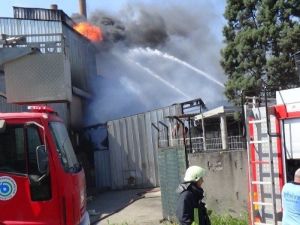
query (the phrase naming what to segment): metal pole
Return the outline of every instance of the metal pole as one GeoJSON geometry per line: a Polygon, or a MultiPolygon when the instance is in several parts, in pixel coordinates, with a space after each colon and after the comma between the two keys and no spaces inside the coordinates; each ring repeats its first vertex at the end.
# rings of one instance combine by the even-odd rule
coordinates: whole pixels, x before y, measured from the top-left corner
{"type": "Polygon", "coordinates": [[[159,121],[160,124],[166,128],[167,132],[167,146],[171,146],[169,144],[169,128],[166,124],[161,121],[159,121]]]}
{"type": "Polygon", "coordinates": [[[154,127],[158,132],[158,136],[157,141],[158,139],[158,147],[159,145],[159,131],[160,131],[158,127],[153,123],[151,123],[152,127],[154,127]]]}
{"type": "Polygon", "coordinates": [[[241,107],[242,119],[241,117],[242,129],[243,129],[242,132],[243,135],[241,135],[245,138],[246,138],[247,132],[246,124],[245,115],[245,108],[244,103],[245,105],[244,93],[242,89],[241,96],[241,107]]]}
{"type": "Polygon", "coordinates": [[[220,126],[221,134],[222,148],[223,150],[227,150],[228,148],[228,139],[227,126],[226,115],[225,113],[220,115],[220,126]]]}
{"type": "Polygon", "coordinates": [[[189,137],[190,151],[191,153],[193,149],[192,148],[191,132],[191,119],[192,118],[188,117],[188,123],[189,137]]]}
{"type": "MultiPolygon", "coordinates": [[[[185,136],[185,132],[183,132],[183,136],[184,148],[185,154],[186,168],[190,167],[189,166],[188,155],[186,147],[185,138],[186,140],[185,136]]],[[[175,116],[174,117],[182,126],[184,130],[184,122],[177,117],[175,116]]]]}
{"type": "Polygon", "coordinates": [[[204,117],[202,109],[202,107],[200,104],[200,113],[202,117],[201,120],[202,131],[203,141],[203,150],[206,151],[206,145],[205,132],[204,117]]]}

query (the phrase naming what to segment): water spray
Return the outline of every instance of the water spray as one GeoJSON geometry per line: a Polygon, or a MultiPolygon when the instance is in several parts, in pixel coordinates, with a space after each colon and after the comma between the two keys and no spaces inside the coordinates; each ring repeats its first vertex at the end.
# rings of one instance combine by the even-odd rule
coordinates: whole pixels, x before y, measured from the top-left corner
{"type": "Polygon", "coordinates": [[[131,61],[134,62],[136,66],[137,66],[148,73],[150,75],[156,79],[162,82],[173,90],[180,94],[186,98],[188,99],[192,99],[192,97],[186,94],[182,91],[170,83],[154,72],[148,68],[144,66],[137,62],[131,61]]]}
{"type": "Polygon", "coordinates": [[[150,48],[146,47],[148,48],[137,48],[130,50],[129,54],[133,56],[136,55],[142,54],[147,55],[158,56],[171,60],[180,64],[190,69],[200,75],[205,77],[216,84],[224,88],[224,84],[215,79],[205,72],[186,62],[176,57],[160,51],[156,49],[154,50],[150,48]]]}

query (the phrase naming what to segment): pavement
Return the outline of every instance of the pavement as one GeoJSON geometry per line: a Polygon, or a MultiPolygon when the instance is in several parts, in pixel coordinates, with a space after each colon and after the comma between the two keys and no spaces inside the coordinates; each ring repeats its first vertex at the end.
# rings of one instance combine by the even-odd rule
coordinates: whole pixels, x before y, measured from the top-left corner
{"type": "Polygon", "coordinates": [[[163,219],[162,212],[161,195],[159,187],[152,189],[140,189],[117,191],[110,191],[104,192],[88,198],[88,211],[90,215],[91,223],[93,225],[159,225],[161,220],[163,219]]]}

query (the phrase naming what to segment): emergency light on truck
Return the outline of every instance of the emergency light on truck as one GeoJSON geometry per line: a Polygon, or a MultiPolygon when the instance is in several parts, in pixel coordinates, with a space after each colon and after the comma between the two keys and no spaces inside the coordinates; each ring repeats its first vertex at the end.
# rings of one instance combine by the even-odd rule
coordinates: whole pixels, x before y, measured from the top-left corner
{"type": "Polygon", "coordinates": [[[48,106],[38,105],[34,105],[32,106],[28,106],[27,109],[32,112],[40,112],[51,113],[55,113],[55,112],[52,108],[48,106]]]}

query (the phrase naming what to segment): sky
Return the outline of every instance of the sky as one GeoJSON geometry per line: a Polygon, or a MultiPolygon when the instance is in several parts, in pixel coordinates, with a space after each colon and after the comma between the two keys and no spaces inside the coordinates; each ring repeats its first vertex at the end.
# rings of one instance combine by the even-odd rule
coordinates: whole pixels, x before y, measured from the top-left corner
{"type": "MultiPolygon", "coordinates": [[[[12,17],[12,7],[14,6],[25,7],[48,8],[50,8],[51,3],[52,4],[57,4],[59,8],[69,15],[73,15],[71,14],[79,11],[79,1],[75,0],[74,1],[68,0],[1,0],[0,3],[1,4],[0,11],[0,16],[3,17],[12,17]]],[[[127,1],[125,0],[102,1],[89,0],[91,1],[87,1],[87,12],[89,13],[93,11],[95,9],[100,8],[104,10],[115,11],[116,11],[127,1]]]]}
{"type": "MultiPolygon", "coordinates": [[[[177,4],[181,4],[188,5],[191,7],[197,3],[195,2],[201,2],[210,1],[215,5],[218,12],[217,13],[220,17],[220,21],[222,21],[222,15],[224,11],[225,4],[225,0],[187,0],[183,1],[179,0],[169,0],[165,1],[157,0],[106,0],[108,1],[100,0],[87,0],[87,13],[89,14],[98,9],[114,13],[119,11],[122,8],[128,3],[134,4],[137,3],[143,3],[147,4],[147,3],[159,5],[177,4]]],[[[61,9],[70,16],[74,13],[77,13],[79,10],[79,5],[78,0],[72,0],[74,1],[68,0],[0,0],[0,17],[12,17],[13,13],[12,6],[26,7],[49,8],[51,4],[57,4],[60,10],[61,9]]]]}

